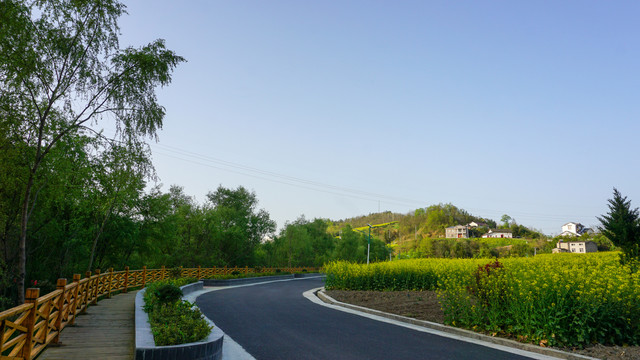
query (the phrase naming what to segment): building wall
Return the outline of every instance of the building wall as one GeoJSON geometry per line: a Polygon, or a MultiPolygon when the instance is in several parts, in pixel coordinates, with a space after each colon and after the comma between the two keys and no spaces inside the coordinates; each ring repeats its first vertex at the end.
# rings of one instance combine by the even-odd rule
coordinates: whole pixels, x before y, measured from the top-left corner
{"type": "Polygon", "coordinates": [[[576,229],[577,224],[573,223],[568,223],[562,226],[562,232],[569,232],[573,234],[577,235],[577,227],[576,229]]]}
{"type": "Polygon", "coordinates": [[[485,238],[512,238],[513,236],[511,232],[506,232],[508,233],[502,232],[490,232],[482,236],[485,238]]]}
{"type": "Polygon", "coordinates": [[[573,253],[580,253],[597,252],[597,244],[591,241],[580,241],[576,242],[559,242],[555,248],[566,250],[573,253]]]}
{"type": "Polygon", "coordinates": [[[469,238],[468,229],[466,226],[458,225],[460,226],[450,227],[445,229],[446,231],[446,238],[469,238]]]}

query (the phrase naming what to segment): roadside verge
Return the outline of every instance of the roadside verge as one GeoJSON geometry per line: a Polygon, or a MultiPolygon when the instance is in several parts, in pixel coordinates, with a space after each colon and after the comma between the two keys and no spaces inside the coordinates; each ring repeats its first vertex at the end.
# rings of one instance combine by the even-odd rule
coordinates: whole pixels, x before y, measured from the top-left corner
{"type": "Polygon", "coordinates": [[[363,307],[337,301],[329,296],[324,292],[324,288],[317,288],[305,292],[304,296],[310,300],[321,305],[331,307],[335,309],[352,313],[358,315],[372,318],[376,320],[383,321],[425,332],[437,335],[486,346],[513,353],[538,359],[598,360],[596,358],[565,352],[559,350],[521,343],[513,340],[489,336],[482,334],[441,324],[388,313],[363,307]]]}

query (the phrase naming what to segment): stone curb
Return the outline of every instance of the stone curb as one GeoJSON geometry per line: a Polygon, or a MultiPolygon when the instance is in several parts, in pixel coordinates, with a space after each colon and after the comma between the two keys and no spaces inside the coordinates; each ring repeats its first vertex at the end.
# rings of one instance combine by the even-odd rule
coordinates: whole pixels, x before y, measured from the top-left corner
{"type": "Polygon", "coordinates": [[[324,302],[373,315],[427,328],[459,336],[470,338],[517,349],[568,360],[599,360],[595,358],[582,355],[570,353],[550,348],[545,348],[531,344],[521,343],[513,340],[490,336],[463,329],[453,327],[437,323],[416,319],[359,306],[341,302],[334,299],[325,293],[324,289],[316,291],[316,296],[324,302]]]}
{"type": "MultiPolygon", "coordinates": [[[[135,341],[136,345],[135,356],[135,360],[185,359],[192,360],[218,360],[222,359],[222,349],[224,334],[219,328],[214,327],[207,339],[197,342],[178,345],[164,346],[155,346],[148,319],[148,315],[143,309],[144,303],[143,296],[146,289],[142,289],[136,294],[135,303],[135,341]]],[[[198,282],[181,287],[184,296],[197,291],[202,290],[203,286],[203,281],[198,282]]]]}
{"type": "Polygon", "coordinates": [[[317,276],[320,274],[318,273],[304,273],[302,274],[297,274],[277,275],[273,276],[253,277],[249,278],[229,279],[202,279],[203,285],[208,287],[223,286],[232,286],[244,284],[254,284],[279,280],[302,278],[317,276]]]}

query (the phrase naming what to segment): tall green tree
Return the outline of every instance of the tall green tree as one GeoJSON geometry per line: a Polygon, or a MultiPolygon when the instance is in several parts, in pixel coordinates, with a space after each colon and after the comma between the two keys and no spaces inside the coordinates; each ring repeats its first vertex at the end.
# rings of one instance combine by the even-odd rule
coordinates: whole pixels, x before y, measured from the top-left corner
{"type": "Polygon", "coordinates": [[[24,301],[24,288],[26,265],[27,228],[29,223],[30,208],[34,201],[34,186],[40,175],[40,167],[58,142],[74,133],[94,134],[93,126],[107,118],[116,124],[119,137],[124,141],[146,136],[153,137],[162,125],[165,110],[158,104],[155,93],[156,87],[170,84],[172,69],[185,59],[166,48],[163,40],[157,40],[143,47],[120,49],[118,41],[118,18],[125,13],[125,5],[115,0],[91,0],[83,1],[61,0],[3,0],[0,5],[0,103],[0,128],[6,128],[10,136],[28,145],[35,151],[25,154],[26,181],[22,188],[20,214],[19,262],[17,275],[19,299],[24,301]]]}
{"type": "Polygon", "coordinates": [[[341,229],[341,235],[335,246],[333,258],[336,260],[343,260],[357,262],[366,262],[366,239],[364,239],[364,235],[353,230],[350,225],[347,225],[341,229]]]}
{"type": "Polygon", "coordinates": [[[270,235],[275,231],[276,225],[275,221],[271,220],[268,213],[263,209],[258,209],[258,200],[256,194],[241,186],[236,189],[229,189],[219,186],[215,192],[210,192],[207,196],[209,203],[206,216],[214,246],[213,250],[217,251],[219,262],[224,265],[253,265],[255,260],[253,256],[255,250],[265,236],[270,235]]]}
{"type": "Polygon", "coordinates": [[[630,266],[633,271],[640,269],[640,227],[639,212],[638,208],[632,209],[630,201],[615,188],[613,190],[613,198],[608,200],[609,213],[597,218],[601,223],[600,230],[613,244],[621,249],[620,260],[621,264],[630,266]]]}

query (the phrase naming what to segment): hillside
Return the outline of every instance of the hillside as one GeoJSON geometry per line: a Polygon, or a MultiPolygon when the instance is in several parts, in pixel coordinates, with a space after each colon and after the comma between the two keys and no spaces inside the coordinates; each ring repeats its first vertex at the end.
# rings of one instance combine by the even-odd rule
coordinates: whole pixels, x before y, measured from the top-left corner
{"type": "MultiPolygon", "coordinates": [[[[366,228],[368,223],[375,227],[371,230],[378,238],[384,238],[387,243],[396,240],[407,240],[425,237],[436,238],[445,237],[445,228],[456,225],[467,224],[473,221],[487,224],[487,228],[496,228],[497,224],[494,220],[470,214],[466,211],[451,204],[439,204],[417,209],[412,213],[402,214],[389,212],[375,213],[331,222],[328,231],[332,233],[337,233],[344,226],[348,224],[353,228],[366,228]]],[[[478,235],[483,234],[482,230],[478,235]]]]}

